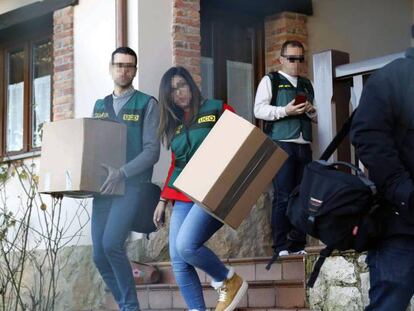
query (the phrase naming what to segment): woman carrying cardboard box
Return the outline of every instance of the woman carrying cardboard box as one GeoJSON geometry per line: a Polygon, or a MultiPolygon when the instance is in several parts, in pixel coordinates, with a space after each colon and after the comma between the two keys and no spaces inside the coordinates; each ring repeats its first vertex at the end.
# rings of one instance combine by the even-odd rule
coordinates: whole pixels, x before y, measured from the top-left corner
{"type": "Polygon", "coordinates": [[[230,311],[235,309],[247,290],[248,284],[237,275],[231,267],[226,267],[213,251],[203,245],[223,224],[198,206],[182,193],[173,187],[173,183],[220,117],[224,110],[234,111],[233,108],[219,100],[204,100],[199,89],[188,71],[181,67],[171,67],[161,79],[159,96],[160,112],[160,122],[158,133],[165,146],[172,151],[172,160],[160,201],[154,213],[154,222],[157,227],[163,226],[164,213],[168,202],[173,203],[169,235],[169,248],[174,274],[182,295],[190,310],[205,311],[206,307],[204,300],[201,283],[195,268],[198,268],[210,275],[212,279],[212,286],[218,291],[219,295],[216,311],[230,311]]]}

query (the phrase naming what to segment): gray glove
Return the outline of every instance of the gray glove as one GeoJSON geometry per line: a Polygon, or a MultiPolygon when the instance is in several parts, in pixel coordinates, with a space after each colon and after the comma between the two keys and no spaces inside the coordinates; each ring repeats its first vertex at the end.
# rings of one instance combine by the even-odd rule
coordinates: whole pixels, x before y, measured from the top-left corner
{"type": "Polygon", "coordinates": [[[123,172],[119,169],[114,168],[105,164],[101,164],[108,172],[108,176],[103,184],[100,189],[100,194],[103,195],[113,195],[115,192],[117,186],[121,181],[125,179],[125,176],[123,172]]]}

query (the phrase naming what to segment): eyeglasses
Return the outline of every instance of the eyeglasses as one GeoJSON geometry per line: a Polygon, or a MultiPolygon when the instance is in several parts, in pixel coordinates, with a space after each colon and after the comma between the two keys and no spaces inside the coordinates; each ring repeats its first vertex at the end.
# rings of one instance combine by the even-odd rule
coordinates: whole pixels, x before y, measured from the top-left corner
{"type": "Polygon", "coordinates": [[[285,58],[291,63],[299,62],[300,63],[304,63],[305,59],[303,55],[296,56],[294,55],[280,55],[285,58]]]}
{"type": "Polygon", "coordinates": [[[129,70],[134,69],[136,69],[136,65],[135,64],[127,63],[112,63],[112,67],[113,66],[117,69],[122,69],[124,68],[129,70]]]}
{"type": "Polygon", "coordinates": [[[180,89],[182,89],[189,86],[188,85],[186,82],[182,81],[183,82],[178,82],[176,86],[174,88],[172,85],[171,90],[173,93],[180,89]]]}

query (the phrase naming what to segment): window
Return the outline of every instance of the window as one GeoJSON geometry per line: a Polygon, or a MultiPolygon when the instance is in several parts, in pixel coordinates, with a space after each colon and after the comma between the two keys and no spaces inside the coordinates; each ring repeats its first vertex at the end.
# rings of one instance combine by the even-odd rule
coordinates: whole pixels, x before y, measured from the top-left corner
{"type": "Polygon", "coordinates": [[[12,29],[8,31],[10,36],[9,40],[1,40],[0,51],[0,81],[5,81],[0,84],[1,124],[0,150],[3,157],[34,151],[39,149],[41,145],[41,130],[43,123],[51,120],[51,106],[53,63],[53,48],[51,32],[51,27],[43,27],[39,30],[25,31],[25,35],[20,36],[21,29],[12,29]],[[13,38],[22,38],[17,41],[13,38]]]}

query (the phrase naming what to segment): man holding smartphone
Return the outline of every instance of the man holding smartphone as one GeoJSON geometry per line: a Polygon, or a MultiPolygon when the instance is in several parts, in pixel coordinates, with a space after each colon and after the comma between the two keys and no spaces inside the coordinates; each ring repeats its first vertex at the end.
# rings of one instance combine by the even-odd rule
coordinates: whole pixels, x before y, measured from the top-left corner
{"type": "Polygon", "coordinates": [[[297,41],[287,41],[282,45],[280,58],[281,70],[264,76],[258,87],[255,99],[254,112],[256,118],[271,122],[271,126],[268,135],[283,149],[288,153],[289,157],[273,179],[274,195],[272,206],[272,220],[271,218],[273,240],[274,258],[291,254],[305,254],[306,234],[292,227],[286,215],[288,198],[293,189],[299,184],[302,177],[304,166],[312,160],[312,153],[310,145],[312,141],[312,126],[311,121],[316,121],[317,115],[316,110],[313,105],[314,93],[311,81],[299,75],[305,60],[303,45],[297,41]]]}

